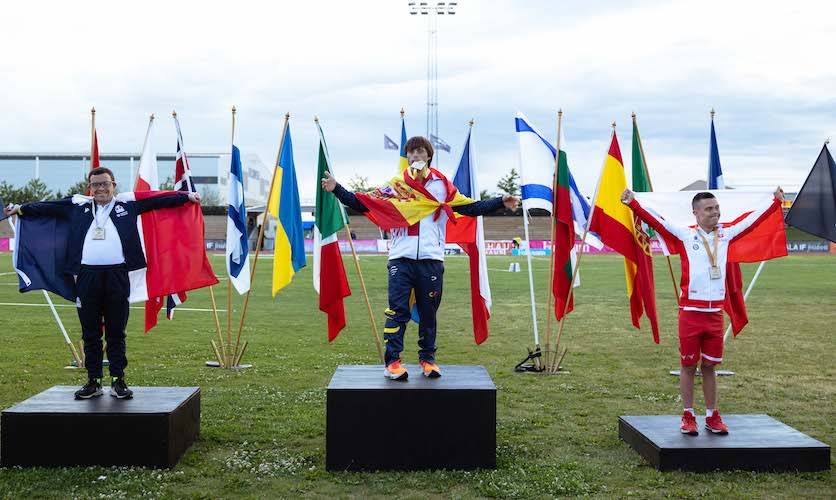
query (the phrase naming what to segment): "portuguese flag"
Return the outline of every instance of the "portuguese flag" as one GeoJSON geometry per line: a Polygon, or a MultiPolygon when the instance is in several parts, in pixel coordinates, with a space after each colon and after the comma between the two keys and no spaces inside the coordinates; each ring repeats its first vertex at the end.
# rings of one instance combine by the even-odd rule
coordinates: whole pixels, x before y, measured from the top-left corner
{"type": "Polygon", "coordinates": [[[343,299],[351,294],[341,256],[338,240],[338,233],[345,225],[341,206],[333,194],[322,189],[320,182],[326,171],[331,172],[327,148],[321,126],[317,123],[320,140],[319,147],[313,259],[313,285],[319,296],[319,309],[328,315],[328,341],[333,341],[346,324],[343,299]]]}
{"type": "Polygon", "coordinates": [[[655,289],[648,236],[635,222],[634,215],[629,207],[620,201],[621,195],[626,188],[626,181],[621,153],[615,133],[613,133],[610,147],[606,157],[599,184],[590,230],[599,234],[600,240],[605,244],[624,256],[627,294],[629,298],[632,324],[639,329],[641,315],[646,313],[651,325],[654,342],[659,343],[658,324],[655,303],[655,289]]]}
{"type": "Polygon", "coordinates": [[[571,257],[571,253],[574,246],[575,236],[570,190],[569,171],[566,153],[561,150],[558,157],[557,184],[555,194],[555,240],[553,245],[555,262],[553,286],[555,317],[559,322],[563,316],[565,309],[566,313],[573,311],[573,297],[569,297],[569,303],[567,308],[566,302],[572,282],[573,271],[571,257]]]}

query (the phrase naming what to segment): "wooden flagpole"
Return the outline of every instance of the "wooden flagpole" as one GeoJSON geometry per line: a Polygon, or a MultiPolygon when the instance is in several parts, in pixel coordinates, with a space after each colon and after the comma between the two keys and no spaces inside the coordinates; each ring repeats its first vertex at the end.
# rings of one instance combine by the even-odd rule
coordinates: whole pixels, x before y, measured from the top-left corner
{"type": "MultiPolygon", "coordinates": [[[[210,340],[214,351],[218,360],[220,367],[225,367],[226,349],[224,344],[222,332],[219,320],[219,316],[213,286],[208,286],[211,299],[213,314],[219,341],[220,349],[218,347],[214,342],[210,340]]],[[[176,123],[177,121],[177,115],[176,110],[172,110],[172,116],[176,123]]],[[[179,123],[178,126],[178,142],[179,140],[179,123]]]]}
{"type": "MultiPolygon", "coordinates": [[[[343,206],[339,203],[340,212],[345,228],[347,237],[351,250],[355,266],[357,272],[368,313],[377,350],[382,364],[385,364],[385,360],[379,331],[377,327],[363,275],[361,269],[358,255],[351,236],[350,226],[343,206]]],[[[314,120],[320,131],[319,119],[315,115],[314,120]]],[[[329,170],[332,166],[330,163],[330,156],[326,153],[329,164],[328,163],[329,170]]],[[[402,108],[401,115],[403,117],[404,112],[402,108]]],[[[320,139],[322,142],[322,135],[320,139]]]]}
{"type": "MultiPolygon", "coordinates": [[[[558,345],[561,337],[565,322],[569,303],[573,295],[573,285],[577,277],[582,257],[584,253],[585,241],[594,216],[602,176],[604,172],[604,168],[606,164],[606,156],[602,165],[595,191],[589,217],[582,236],[580,249],[578,253],[576,262],[573,271],[573,273],[564,307],[564,310],[559,323],[557,335],[555,343],[558,345]]],[[[559,369],[559,363],[554,363],[549,368],[550,373],[556,373],[559,369]]],[[[612,134],[615,135],[616,122],[612,122],[612,134]]],[[[562,361],[563,357],[555,361],[562,361]]]]}
{"type": "MultiPolygon", "coordinates": [[[[558,110],[557,132],[556,149],[552,188],[553,192],[552,203],[552,208],[550,216],[550,239],[551,245],[549,275],[549,286],[547,290],[547,324],[545,348],[545,361],[548,365],[551,354],[551,347],[550,343],[552,335],[553,297],[555,259],[555,228],[556,218],[555,213],[557,209],[557,176],[559,165],[559,158],[561,142],[562,109],[558,110]]],[[[559,347],[555,345],[555,352],[559,347]]]]}
{"type": "Polygon", "coordinates": [[[265,230],[268,220],[267,216],[272,196],[276,178],[275,171],[279,164],[285,139],[289,124],[290,113],[289,112],[284,115],[285,120],[280,139],[276,161],[274,168],[274,174],[271,180],[268,196],[263,214],[263,218],[257,239],[255,253],[250,276],[250,286],[245,297],[237,333],[236,343],[233,352],[236,357],[236,364],[233,366],[237,366],[243,354],[238,352],[244,323],[249,301],[253,286],[256,268],[265,230]]]}
{"type": "MultiPolygon", "coordinates": [[[[231,331],[232,327],[231,325],[232,311],[232,287],[231,276],[228,276],[227,297],[227,337],[226,341],[227,345],[227,360],[226,364],[228,368],[232,368],[232,362],[235,358],[230,351],[232,347],[231,331]]],[[[235,134],[236,116],[237,111],[235,105],[232,108],[232,127],[231,148],[234,147],[235,134]]]]}
{"type": "MultiPolygon", "coordinates": [[[[653,187],[651,179],[649,175],[649,170],[647,166],[646,157],[643,149],[643,145],[641,141],[636,118],[636,112],[632,113],[633,126],[636,131],[643,166],[645,170],[645,175],[651,192],[653,191],[653,187]]],[[[673,270],[670,255],[665,255],[674,290],[675,299],[678,307],[679,303],[679,292],[673,270]]]]}

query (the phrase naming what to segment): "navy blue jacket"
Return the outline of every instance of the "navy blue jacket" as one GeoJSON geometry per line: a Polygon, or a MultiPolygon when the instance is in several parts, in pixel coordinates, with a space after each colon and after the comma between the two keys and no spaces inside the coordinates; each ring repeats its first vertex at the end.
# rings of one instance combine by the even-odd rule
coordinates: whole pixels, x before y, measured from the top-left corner
{"type": "MultiPolygon", "coordinates": [[[[157,209],[176,207],[188,202],[188,195],[178,193],[134,201],[116,201],[110,216],[120,238],[127,270],[132,271],[147,267],[137,227],[137,217],[144,212],[157,209]]],[[[72,202],[72,196],[60,200],[26,204],[21,207],[20,216],[24,218],[35,217],[52,217],[70,220],[70,232],[67,250],[65,274],[78,275],[80,269],[84,240],[94,218],[93,203],[79,205],[72,202]]]]}

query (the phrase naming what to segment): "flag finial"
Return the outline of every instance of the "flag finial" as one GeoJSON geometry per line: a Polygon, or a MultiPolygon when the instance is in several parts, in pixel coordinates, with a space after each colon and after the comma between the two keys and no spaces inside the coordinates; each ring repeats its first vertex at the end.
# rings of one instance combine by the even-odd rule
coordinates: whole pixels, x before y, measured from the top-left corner
{"type": "Polygon", "coordinates": [[[467,124],[472,128],[475,123],[475,121],[472,117],[467,124]]]}
{"type": "Polygon", "coordinates": [[[713,121],[715,113],[715,112],[714,108],[711,108],[710,112],[711,120],[713,121]]]}
{"type": "Polygon", "coordinates": [[[401,118],[403,118],[405,114],[405,111],[403,107],[400,110],[400,114],[401,118]]]}
{"type": "Polygon", "coordinates": [[[290,117],[290,113],[289,111],[285,113],[285,118],[287,121],[290,117]]]}
{"type": "Polygon", "coordinates": [[[177,116],[176,110],[173,110],[172,113],[172,117],[174,118],[178,117],[177,116]]]}
{"type": "Polygon", "coordinates": [[[95,107],[91,107],[91,114],[95,115],[96,112],[95,107]]]}
{"type": "Polygon", "coordinates": [[[153,113],[152,113],[149,118],[150,119],[148,120],[153,122],[155,118],[155,114],[153,113]]]}
{"type": "Polygon", "coordinates": [[[636,120],[636,116],[637,116],[634,110],[631,114],[631,116],[634,121],[636,120]]]}
{"type": "Polygon", "coordinates": [[[233,105],[231,110],[233,115],[237,113],[237,109],[235,105],[233,105]]]}
{"type": "Polygon", "coordinates": [[[319,123],[319,119],[317,115],[315,115],[314,118],[315,123],[319,124],[317,123],[319,123]]]}
{"type": "Polygon", "coordinates": [[[561,117],[563,113],[563,112],[562,108],[559,108],[558,111],[558,117],[561,117]]]}
{"type": "Polygon", "coordinates": [[[616,127],[616,123],[614,120],[612,123],[612,127],[613,131],[614,131],[616,127]]]}
{"type": "Polygon", "coordinates": [[[827,145],[830,143],[830,139],[829,137],[825,139],[824,144],[827,145]]]}

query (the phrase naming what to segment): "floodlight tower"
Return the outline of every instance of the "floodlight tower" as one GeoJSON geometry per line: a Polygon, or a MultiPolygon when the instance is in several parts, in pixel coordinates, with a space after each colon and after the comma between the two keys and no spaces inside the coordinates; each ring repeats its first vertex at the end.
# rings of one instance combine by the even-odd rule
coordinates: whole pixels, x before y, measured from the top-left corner
{"type": "Polygon", "coordinates": [[[438,41],[437,37],[438,31],[438,16],[445,15],[450,16],[455,15],[458,2],[420,2],[408,1],[410,15],[419,15],[426,16],[428,28],[427,57],[427,90],[426,135],[429,140],[433,141],[433,137],[438,138],[438,41]]]}

